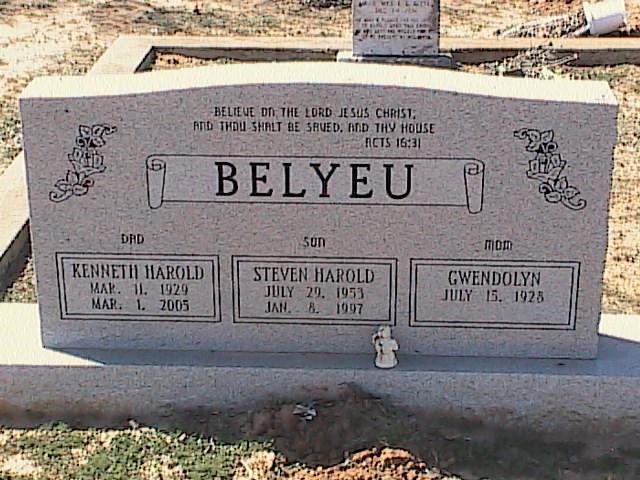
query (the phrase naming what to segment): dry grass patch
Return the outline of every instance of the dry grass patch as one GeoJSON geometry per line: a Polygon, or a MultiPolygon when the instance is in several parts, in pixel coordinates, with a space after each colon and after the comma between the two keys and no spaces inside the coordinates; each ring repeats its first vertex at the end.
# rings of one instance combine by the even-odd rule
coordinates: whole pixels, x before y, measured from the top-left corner
{"type": "Polygon", "coordinates": [[[2,458],[0,456],[0,474],[6,474],[10,479],[14,477],[38,479],[42,474],[42,469],[32,460],[23,454],[15,454],[2,458]]]}
{"type": "Polygon", "coordinates": [[[564,68],[564,74],[573,78],[594,79],[608,81],[620,105],[618,117],[618,137],[614,153],[614,166],[610,199],[608,247],[605,267],[604,282],[603,311],[611,313],[640,313],[640,66],[623,65],[614,67],[572,68],[564,68]]]}
{"type": "Polygon", "coordinates": [[[54,424],[31,430],[0,430],[4,444],[0,444],[0,479],[2,474],[19,478],[37,478],[43,480],[56,480],[69,479],[86,480],[137,479],[143,480],[160,479],[170,480],[230,478],[239,466],[241,459],[248,457],[255,451],[264,450],[266,444],[262,442],[239,441],[232,445],[218,443],[209,438],[177,432],[162,432],[153,428],[140,428],[136,426],[120,430],[74,430],[63,424],[54,424]]]}

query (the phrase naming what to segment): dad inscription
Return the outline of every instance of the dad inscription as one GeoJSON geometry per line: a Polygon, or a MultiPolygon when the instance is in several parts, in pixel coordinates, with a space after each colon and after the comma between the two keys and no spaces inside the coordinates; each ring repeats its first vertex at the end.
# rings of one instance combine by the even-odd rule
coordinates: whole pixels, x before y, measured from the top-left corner
{"type": "Polygon", "coordinates": [[[37,79],[26,89],[21,100],[31,215],[32,236],[44,344],[57,347],[201,349],[223,351],[371,353],[371,335],[381,326],[391,326],[401,354],[526,356],[590,358],[596,354],[609,189],[617,107],[606,82],[541,81],[480,76],[400,66],[296,63],[272,65],[227,65],[194,70],[108,77],[37,79]]]}

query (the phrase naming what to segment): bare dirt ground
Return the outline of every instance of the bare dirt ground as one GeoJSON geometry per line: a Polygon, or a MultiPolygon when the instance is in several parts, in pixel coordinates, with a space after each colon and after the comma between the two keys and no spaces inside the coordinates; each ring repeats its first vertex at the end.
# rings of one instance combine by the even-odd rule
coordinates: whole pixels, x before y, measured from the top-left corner
{"type": "MultiPolygon", "coordinates": [[[[57,424],[27,430],[0,428],[0,477],[13,480],[122,479],[176,480],[197,479],[272,480],[278,479],[307,480],[632,480],[640,478],[640,434],[634,436],[594,431],[587,435],[563,434],[542,434],[536,431],[490,426],[477,416],[464,418],[453,412],[427,413],[390,404],[372,396],[347,383],[331,394],[317,390],[296,401],[271,401],[250,409],[219,410],[201,409],[177,413],[170,417],[130,420],[77,414],[67,420],[71,427],[107,423],[113,429],[80,429],[57,424]],[[301,406],[313,408],[316,414],[307,418],[297,414],[301,406]]],[[[37,413],[31,412],[31,423],[40,423],[37,413]]]]}
{"type": "MultiPolygon", "coordinates": [[[[594,480],[640,478],[640,442],[636,439],[604,438],[556,439],[542,438],[529,432],[492,431],[479,422],[453,423],[447,420],[426,419],[359,394],[350,394],[318,406],[319,417],[308,423],[290,415],[295,405],[269,405],[255,411],[232,416],[192,417],[193,430],[204,429],[210,434],[225,432],[271,439],[289,462],[303,462],[310,466],[281,470],[283,476],[329,480],[397,478],[420,480],[445,479],[447,474],[429,468],[425,463],[469,478],[594,480]],[[415,458],[404,450],[381,450],[386,446],[402,447],[416,454],[415,458]],[[345,460],[345,454],[375,446],[345,460]]],[[[84,74],[119,34],[170,35],[238,35],[327,36],[350,35],[350,12],[348,8],[313,8],[311,0],[238,0],[216,1],[174,0],[128,1],[68,0],[0,0],[0,173],[20,150],[20,126],[16,103],[18,94],[34,76],[48,74],[84,74]]],[[[566,69],[561,74],[609,80],[621,105],[610,216],[609,248],[605,272],[604,311],[614,313],[640,313],[640,167],[637,154],[640,147],[640,67],[623,66],[610,68],[566,69]]],[[[544,16],[568,12],[580,7],[581,0],[441,0],[441,32],[443,36],[488,37],[512,25],[544,16]]],[[[36,300],[31,285],[32,269],[30,262],[20,280],[3,298],[11,300],[36,300]]],[[[640,22],[640,1],[627,0],[631,28],[622,34],[638,35],[640,22]]],[[[272,464],[260,478],[273,478],[272,464]]],[[[174,69],[183,59],[164,60],[174,69]]],[[[10,478],[37,478],[16,475],[10,478]]]]}
{"type": "Polygon", "coordinates": [[[461,419],[452,415],[427,415],[420,411],[390,405],[350,385],[345,385],[335,397],[313,402],[318,415],[309,422],[293,414],[296,403],[283,403],[267,405],[249,412],[240,412],[232,417],[202,416],[194,412],[192,416],[194,431],[205,433],[209,431],[225,432],[234,439],[240,433],[250,438],[274,440],[274,446],[288,461],[300,462],[306,467],[285,469],[284,478],[324,480],[377,479],[454,480],[459,479],[530,480],[614,480],[640,478],[640,458],[633,457],[637,452],[631,446],[640,447],[639,438],[594,437],[587,439],[582,438],[542,435],[532,431],[489,428],[480,418],[461,419]]]}

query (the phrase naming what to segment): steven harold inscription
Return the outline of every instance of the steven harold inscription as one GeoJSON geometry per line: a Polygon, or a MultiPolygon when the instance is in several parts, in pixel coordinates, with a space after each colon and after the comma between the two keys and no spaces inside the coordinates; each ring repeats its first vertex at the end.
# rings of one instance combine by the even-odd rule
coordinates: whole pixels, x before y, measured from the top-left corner
{"type": "Polygon", "coordinates": [[[410,326],[418,327],[490,328],[540,330],[575,330],[580,262],[560,261],[529,261],[412,259],[411,264],[411,297],[410,326]]]}
{"type": "Polygon", "coordinates": [[[237,256],[232,259],[233,269],[234,323],[288,323],[332,325],[395,325],[397,259],[353,258],[286,257],[267,257],[237,256]]]}
{"type": "Polygon", "coordinates": [[[220,322],[219,306],[220,302],[218,257],[195,255],[147,255],[113,254],[56,253],[61,319],[142,321],[220,322]]]}

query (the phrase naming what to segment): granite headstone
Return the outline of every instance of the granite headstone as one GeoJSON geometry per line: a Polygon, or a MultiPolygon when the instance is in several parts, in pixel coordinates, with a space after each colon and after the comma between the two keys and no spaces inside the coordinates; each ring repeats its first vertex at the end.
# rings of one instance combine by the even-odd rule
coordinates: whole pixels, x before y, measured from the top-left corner
{"type": "Polygon", "coordinates": [[[315,63],[218,65],[201,69],[116,76],[35,79],[21,97],[33,243],[43,343],[57,347],[173,349],[203,349],[223,351],[371,353],[371,334],[384,324],[392,327],[402,355],[419,354],[590,358],[596,356],[604,255],[607,241],[607,213],[617,106],[607,83],[500,78],[403,66],[315,63]]]}
{"type": "Polygon", "coordinates": [[[352,17],[353,21],[353,55],[372,56],[415,56],[434,55],[438,53],[439,0],[354,0],[352,17]]]}

